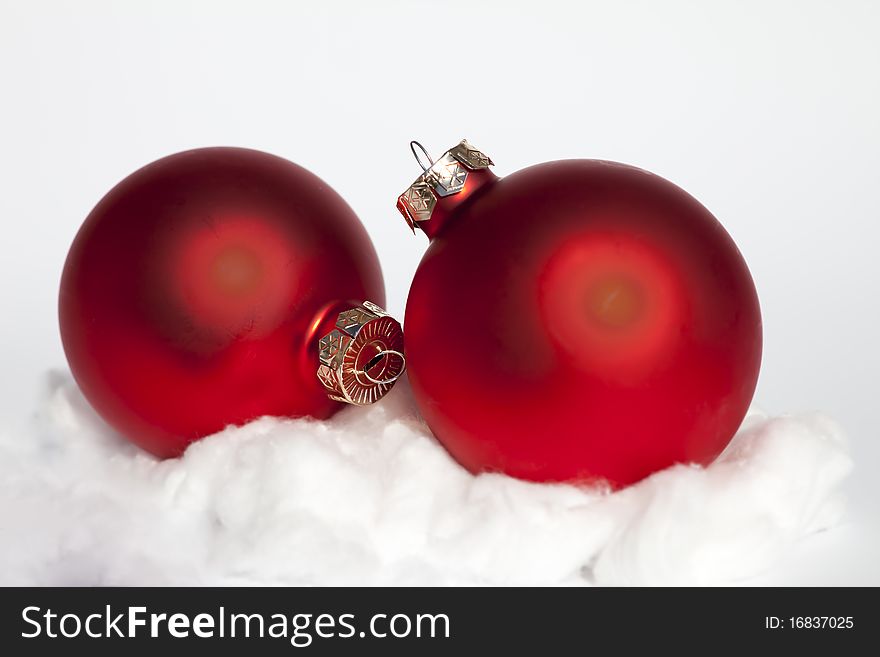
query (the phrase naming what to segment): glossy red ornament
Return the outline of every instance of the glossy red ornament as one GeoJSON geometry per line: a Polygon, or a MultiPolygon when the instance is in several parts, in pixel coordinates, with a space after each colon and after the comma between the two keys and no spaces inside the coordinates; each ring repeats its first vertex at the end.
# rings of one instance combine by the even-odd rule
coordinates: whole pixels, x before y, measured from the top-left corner
{"type": "Polygon", "coordinates": [[[708,464],[724,449],[741,423],[755,389],[761,359],[762,333],[759,303],[749,270],[732,239],[708,210],[679,187],[644,170],[609,161],[577,160],[543,163],[499,179],[487,169],[488,159],[464,142],[451,161],[447,152],[398,202],[409,223],[422,229],[432,240],[412,281],[405,317],[407,368],[418,407],[435,435],[458,461],[472,471],[496,471],[533,481],[607,481],[616,486],[627,485],[675,463],[708,464]]]}
{"type": "MultiPolygon", "coordinates": [[[[179,153],[154,162],[124,179],[99,202],[76,235],[64,268],[59,301],[61,335],[72,373],[88,400],[110,425],[144,448],[162,457],[177,455],[195,439],[263,415],[329,417],[339,406],[317,378],[319,339],[336,329],[339,313],[366,299],[384,304],[384,288],[377,256],[363,226],[343,199],[318,177],[291,162],[262,152],[233,148],[208,148],[179,153]]],[[[361,359],[376,354],[362,350],[361,359]]]]}

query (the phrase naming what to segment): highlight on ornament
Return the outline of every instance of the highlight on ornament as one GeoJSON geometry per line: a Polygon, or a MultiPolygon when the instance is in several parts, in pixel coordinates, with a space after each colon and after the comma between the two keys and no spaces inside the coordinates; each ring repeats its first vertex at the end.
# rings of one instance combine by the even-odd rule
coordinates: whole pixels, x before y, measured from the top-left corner
{"type": "Polygon", "coordinates": [[[494,175],[492,158],[464,140],[434,160],[418,141],[410,144],[422,172],[398,199],[397,206],[410,229],[421,231],[431,240],[412,281],[405,314],[407,371],[417,406],[436,437],[456,460],[472,472],[499,472],[537,482],[605,482],[624,487],[677,463],[709,464],[723,451],[743,421],[755,389],[761,360],[762,326],[757,293],[745,260],[719,221],[691,195],[663,178],[633,166],[600,160],[567,160],[538,164],[504,177],[494,175]]]}
{"type": "Polygon", "coordinates": [[[403,335],[399,323],[383,311],[385,291],[377,255],[362,224],[342,198],[314,174],[287,160],[259,151],[237,148],[202,148],[165,157],[131,174],[109,191],[85,220],[69,251],[62,277],[59,302],[61,336],[71,371],[90,405],[120,434],[160,457],[178,456],[193,440],[265,416],[327,418],[340,408],[340,402],[365,406],[383,397],[404,371],[403,335]]]}

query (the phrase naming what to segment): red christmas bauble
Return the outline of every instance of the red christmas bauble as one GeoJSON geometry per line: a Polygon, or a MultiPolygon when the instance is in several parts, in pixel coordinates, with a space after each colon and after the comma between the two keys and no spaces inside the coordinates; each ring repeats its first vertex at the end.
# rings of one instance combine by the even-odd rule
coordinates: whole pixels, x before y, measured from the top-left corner
{"type": "MultiPolygon", "coordinates": [[[[262,152],[235,148],[206,148],[172,155],[144,167],[123,180],[98,203],[77,234],[64,267],[59,300],[61,337],[72,372],[87,399],[109,424],[142,447],[162,457],[178,455],[192,440],[263,415],[328,417],[339,406],[317,375],[320,337],[331,333],[350,340],[371,313],[361,307],[347,311],[364,299],[384,304],[384,288],[377,256],[363,226],[343,199],[318,177],[289,161],[262,152]],[[354,321],[339,329],[344,314],[354,321]]],[[[388,346],[381,343],[356,355],[362,361],[388,346]]]]}
{"type": "Polygon", "coordinates": [[[759,301],[748,268],[732,239],[708,210],[679,187],[644,170],[613,162],[577,160],[543,163],[499,179],[487,169],[490,160],[464,142],[433,165],[397,202],[408,221],[432,238],[412,283],[405,316],[408,372],[418,407],[437,438],[470,471],[496,471],[533,481],[607,481],[616,486],[627,485],[675,463],[709,463],[724,449],[741,423],[755,389],[761,359],[762,335],[759,301]]]}

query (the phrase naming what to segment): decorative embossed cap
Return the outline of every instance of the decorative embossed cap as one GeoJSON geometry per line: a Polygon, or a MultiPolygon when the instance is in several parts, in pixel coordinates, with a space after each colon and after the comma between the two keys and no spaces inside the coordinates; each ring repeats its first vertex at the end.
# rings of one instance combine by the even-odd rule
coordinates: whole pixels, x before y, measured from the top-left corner
{"type": "Polygon", "coordinates": [[[412,151],[424,172],[405,192],[398,197],[397,207],[413,231],[418,223],[430,220],[435,207],[440,199],[461,193],[465,188],[469,172],[485,169],[494,164],[490,158],[463,139],[459,144],[447,151],[436,161],[432,160],[423,146],[414,141],[410,144],[412,151]],[[427,164],[422,161],[422,156],[427,159],[427,164]]]}
{"type": "Polygon", "coordinates": [[[382,309],[369,301],[365,301],[360,305],[339,313],[334,329],[320,339],[318,377],[332,399],[356,405],[372,404],[385,395],[405,370],[405,358],[403,350],[403,333],[400,324],[382,309]]]}

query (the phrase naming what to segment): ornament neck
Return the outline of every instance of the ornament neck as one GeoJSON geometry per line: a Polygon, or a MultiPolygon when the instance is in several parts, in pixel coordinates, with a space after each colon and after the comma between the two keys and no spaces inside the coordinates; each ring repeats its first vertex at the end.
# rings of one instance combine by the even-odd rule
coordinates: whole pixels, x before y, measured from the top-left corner
{"type": "Polygon", "coordinates": [[[311,353],[317,355],[315,363],[319,383],[331,399],[355,405],[367,405],[376,402],[389,391],[405,369],[402,328],[399,323],[378,306],[370,302],[337,301],[328,303],[317,312],[310,326],[306,339],[311,353]]]}
{"type": "Polygon", "coordinates": [[[468,202],[486,188],[499,179],[492,171],[485,169],[470,173],[461,191],[457,194],[439,198],[429,220],[421,222],[417,225],[431,241],[446,228],[448,224],[454,223],[453,217],[461,206],[468,202]]]}
{"type": "Polygon", "coordinates": [[[433,160],[422,145],[414,141],[409,144],[413,154],[424,172],[398,199],[397,206],[412,230],[418,227],[431,239],[440,234],[460,207],[499,178],[487,168],[493,164],[490,158],[464,140],[444,154],[441,158],[433,160]]]}

